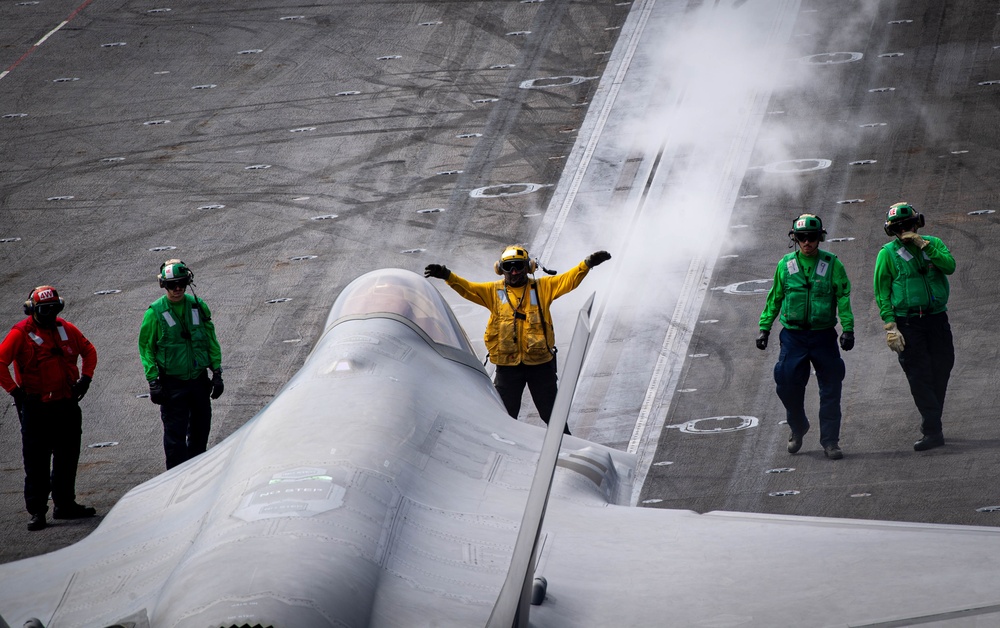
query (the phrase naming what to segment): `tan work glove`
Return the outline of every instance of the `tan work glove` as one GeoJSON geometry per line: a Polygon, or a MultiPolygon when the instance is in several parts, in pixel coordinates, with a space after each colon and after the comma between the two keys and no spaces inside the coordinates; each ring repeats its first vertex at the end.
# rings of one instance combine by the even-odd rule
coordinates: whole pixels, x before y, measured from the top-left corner
{"type": "Polygon", "coordinates": [[[905,344],[904,339],[895,322],[884,324],[884,328],[887,333],[886,339],[888,347],[899,354],[904,350],[905,344]]]}
{"type": "Polygon", "coordinates": [[[921,249],[924,249],[929,242],[923,238],[916,232],[905,232],[898,237],[905,243],[911,243],[917,246],[921,249]]]}

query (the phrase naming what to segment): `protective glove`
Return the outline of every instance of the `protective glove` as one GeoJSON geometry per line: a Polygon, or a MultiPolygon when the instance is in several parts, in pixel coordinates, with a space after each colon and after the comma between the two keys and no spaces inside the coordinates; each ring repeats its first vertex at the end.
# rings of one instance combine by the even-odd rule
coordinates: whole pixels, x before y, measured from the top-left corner
{"type": "Polygon", "coordinates": [[[592,268],[612,258],[611,255],[606,251],[601,250],[590,254],[584,261],[589,268],[592,268]]]}
{"type": "Polygon", "coordinates": [[[435,264],[430,264],[425,267],[424,274],[425,277],[431,277],[446,280],[451,276],[451,272],[445,265],[435,264]]]}
{"type": "Polygon", "coordinates": [[[16,406],[20,408],[25,401],[27,396],[22,387],[17,387],[10,393],[14,400],[16,406]]]}
{"type": "Polygon", "coordinates": [[[756,339],[756,345],[758,349],[762,350],[766,350],[767,346],[768,346],[769,330],[765,330],[761,329],[756,339]]]}
{"type": "Polygon", "coordinates": [[[886,339],[888,347],[899,354],[904,350],[905,344],[904,339],[895,322],[884,324],[884,328],[887,333],[886,339]]]}
{"type": "Polygon", "coordinates": [[[149,381],[149,397],[152,403],[158,405],[162,405],[166,400],[166,394],[163,388],[162,384],[158,378],[149,381]]]}
{"type": "Polygon", "coordinates": [[[898,237],[905,243],[911,243],[917,246],[921,249],[924,249],[929,242],[923,238],[916,232],[905,232],[898,237]]]}
{"type": "Polygon", "coordinates": [[[840,337],[839,342],[840,342],[840,346],[843,351],[849,351],[853,349],[855,344],[855,339],[853,331],[844,331],[840,337]]]}
{"type": "Polygon", "coordinates": [[[211,399],[217,399],[224,393],[224,384],[222,378],[222,369],[213,370],[211,399]]]}
{"type": "Polygon", "coordinates": [[[71,387],[71,392],[73,396],[78,402],[83,399],[83,398],[89,389],[92,379],[91,377],[84,375],[71,387]]]}

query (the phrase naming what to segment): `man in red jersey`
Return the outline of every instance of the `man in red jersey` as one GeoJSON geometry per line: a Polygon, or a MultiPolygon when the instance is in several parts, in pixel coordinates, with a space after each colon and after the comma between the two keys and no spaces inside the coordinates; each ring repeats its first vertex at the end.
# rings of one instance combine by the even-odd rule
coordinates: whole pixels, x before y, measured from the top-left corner
{"type": "Polygon", "coordinates": [[[31,517],[27,527],[31,532],[45,528],[50,491],[54,505],[53,518],[58,519],[74,519],[95,516],[96,509],[75,502],[75,482],[82,437],[82,415],[79,403],[88,390],[97,362],[97,351],[76,326],[57,316],[66,305],[52,286],[45,285],[34,288],[24,306],[26,318],[14,326],[0,345],[0,385],[13,396],[20,417],[25,475],[24,497],[27,509],[31,517]],[[77,363],[82,357],[82,375],[77,363]],[[13,378],[9,371],[13,364],[13,378]]]}

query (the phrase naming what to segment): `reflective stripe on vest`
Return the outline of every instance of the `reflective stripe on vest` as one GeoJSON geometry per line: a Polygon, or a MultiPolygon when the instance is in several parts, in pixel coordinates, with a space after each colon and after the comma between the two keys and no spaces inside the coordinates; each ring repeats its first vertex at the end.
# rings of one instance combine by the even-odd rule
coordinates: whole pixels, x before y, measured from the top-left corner
{"type": "MultiPolygon", "coordinates": [[[[68,342],[69,340],[67,332],[65,330],[64,326],[58,325],[56,329],[61,341],[68,342]]],[[[44,341],[43,339],[32,332],[29,332],[28,334],[31,340],[38,345],[42,345],[44,341]]]]}
{"type": "MultiPolygon", "coordinates": [[[[505,288],[497,288],[497,294],[498,298],[502,304],[509,304],[508,295],[505,288]]],[[[535,306],[539,305],[537,290],[532,289],[530,292],[530,304],[535,306]]]]}

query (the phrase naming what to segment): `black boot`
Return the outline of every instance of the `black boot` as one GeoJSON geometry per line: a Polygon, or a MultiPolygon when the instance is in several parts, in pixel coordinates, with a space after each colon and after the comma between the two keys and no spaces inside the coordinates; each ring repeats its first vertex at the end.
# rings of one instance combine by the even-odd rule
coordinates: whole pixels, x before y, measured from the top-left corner
{"type": "Polygon", "coordinates": [[[57,506],[54,508],[53,519],[75,519],[92,517],[96,515],[96,508],[81,505],[74,502],[67,506],[57,506]]]}
{"type": "Polygon", "coordinates": [[[36,531],[44,529],[47,525],[45,513],[35,514],[31,515],[30,521],[27,525],[27,529],[30,531],[36,531]]]}
{"type": "Polygon", "coordinates": [[[942,434],[937,434],[935,435],[925,435],[918,441],[914,443],[913,447],[915,451],[924,451],[945,445],[945,442],[942,434]]]}

